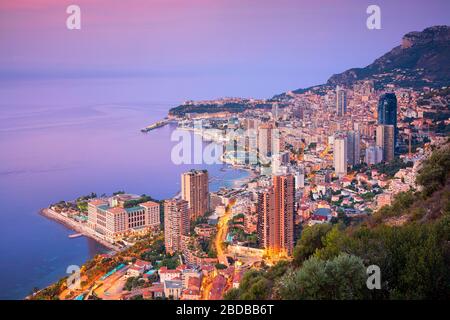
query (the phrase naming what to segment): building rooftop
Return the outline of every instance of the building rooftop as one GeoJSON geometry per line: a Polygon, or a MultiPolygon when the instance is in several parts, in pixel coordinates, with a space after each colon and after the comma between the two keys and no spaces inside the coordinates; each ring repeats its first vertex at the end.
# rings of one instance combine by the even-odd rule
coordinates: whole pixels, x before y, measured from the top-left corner
{"type": "Polygon", "coordinates": [[[107,204],[107,201],[106,201],[102,199],[94,199],[90,201],[89,200],[89,204],[95,206],[99,206],[107,204]]]}
{"type": "Polygon", "coordinates": [[[142,210],[142,207],[138,206],[134,206],[134,207],[125,208],[125,211],[128,213],[136,212],[137,211],[142,210]]]}
{"type": "Polygon", "coordinates": [[[314,215],[322,216],[326,217],[331,215],[331,209],[327,208],[319,208],[314,211],[314,215]]]}
{"type": "Polygon", "coordinates": [[[148,202],[141,203],[140,206],[148,208],[154,207],[158,207],[159,205],[159,203],[152,201],[146,201],[148,202]]]}
{"type": "Polygon", "coordinates": [[[119,214],[124,213],[127,211],[123,208],[119,207],[112,207],[107,209],[108,211],[109,212],[113,214],[119,214]]]}

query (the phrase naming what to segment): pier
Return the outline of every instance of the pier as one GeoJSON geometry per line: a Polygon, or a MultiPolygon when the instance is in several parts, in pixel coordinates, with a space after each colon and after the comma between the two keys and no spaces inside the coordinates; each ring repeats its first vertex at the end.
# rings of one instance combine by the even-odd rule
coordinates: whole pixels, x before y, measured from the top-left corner
{"type": "Polygon", "coordinates": [[[142,129],[141,128],[141,132],[145,133],[150,131],[164,126],[172,122],[173,120],[167,118],[163,118],[165,119],[156,122],[142,129]]]}

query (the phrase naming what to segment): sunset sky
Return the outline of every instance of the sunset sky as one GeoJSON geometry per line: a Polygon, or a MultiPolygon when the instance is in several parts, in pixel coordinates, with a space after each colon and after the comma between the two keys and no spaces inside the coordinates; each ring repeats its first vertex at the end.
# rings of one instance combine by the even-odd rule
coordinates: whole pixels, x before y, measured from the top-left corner
{"type": "Polygon", "coordinates": [[[413,1],[407,0],[374,1],[356,0],[305,0],[96,0],[0,0],[0,77],[7,79],[22,77],[105,77],[113,76],[166,77],[216,77],[220,79],[215,85],[226,86],[237,82],[248,87],[248,95],[269,96],[280,91],[322,83],[331,75],[352,67],[362,67],[400,43],[401,36],[410,31],[419,31],[433,25],[450,24],[450,0],[413,1]],[[366,9],[369,4],[380,5],[382,15],[382,30],[367,30],[366,25],[366,9]],[[74,3],[81,7],[82,29],[73,31],[66,29],[66,7],[74,3]]]}

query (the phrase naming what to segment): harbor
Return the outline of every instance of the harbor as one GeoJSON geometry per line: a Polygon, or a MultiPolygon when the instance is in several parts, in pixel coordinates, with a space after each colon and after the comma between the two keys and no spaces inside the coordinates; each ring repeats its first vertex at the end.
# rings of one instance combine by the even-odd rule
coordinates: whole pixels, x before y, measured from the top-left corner
{"type": "Polygon", "coordinates": [[[170,123],[174,122],[174,120],[170,119],[168,119],[167,117],[162,120],[156,122],[148,126],[141,129],[141,132],[145,133],[151,131],[155,129],[160,128],[170,123]]]}

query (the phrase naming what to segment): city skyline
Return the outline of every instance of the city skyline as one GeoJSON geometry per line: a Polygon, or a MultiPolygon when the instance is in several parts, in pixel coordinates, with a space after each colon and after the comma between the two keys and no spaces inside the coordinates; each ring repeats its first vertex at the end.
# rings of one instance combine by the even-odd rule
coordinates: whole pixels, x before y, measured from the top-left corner
{"type": "Polygon", "coordinates": [[[381,1],[374,5],[368,1],[258,0],[103,0],[95,1],[19,0],[0,3],[0,87],[0,163],[0,229],[2,257],[0,299],[55,300],[375,300],[446,299],[450,293],[448,256],[450,165],[450,50],[449,1],[381,1]],[[381,28],[371,28],[368,19],[370,8],[381,9],[381,28]],[[70,28],[68,6],[81,12],[80,28],[70,28]]]}
{"type": "MultiPolygon", "coordinates": [[[[319,4],[313,1],[265,1],[257,5],[252,1],[195,0],[188,3],[177,0],[164,1],[158,0],[150,1],[133,0],[126,6],[119,1],[101,1],[94,3],[83,0],[77,2],[82,11],[82,30],[69,31],[65,28],[66,9],[70,2],[50,0],[33,1],[20,0],[0,3],[0,41],[9,49],[0,53],[1,79],[89,78],[98,77],[105,78],[132,77],[156,79],[177,78],[193,78],[204,86],[203,90],[183,84],[187,89],[179,99],[201,99],[222,96],[248,96],[263,98],[288,90],[324,83],[331,75],[356,66],[363,67],[387,50],[397,45],[402,35],[413,30],[419,31],[430,25],[450,23],[446,14],[450,9],[448,1],[433,1],[425,4],[421,1],[382,1],[378,3],[382,11],[382,29],[368,31],[366,24],[368,2],[349,0],[338,3],[328,1],[319,4]],[[203,81],[207,76],[214,81],[203,81]]],[[[167,99],[168,82],[163,84],[163,98],[167,99]]]]}

